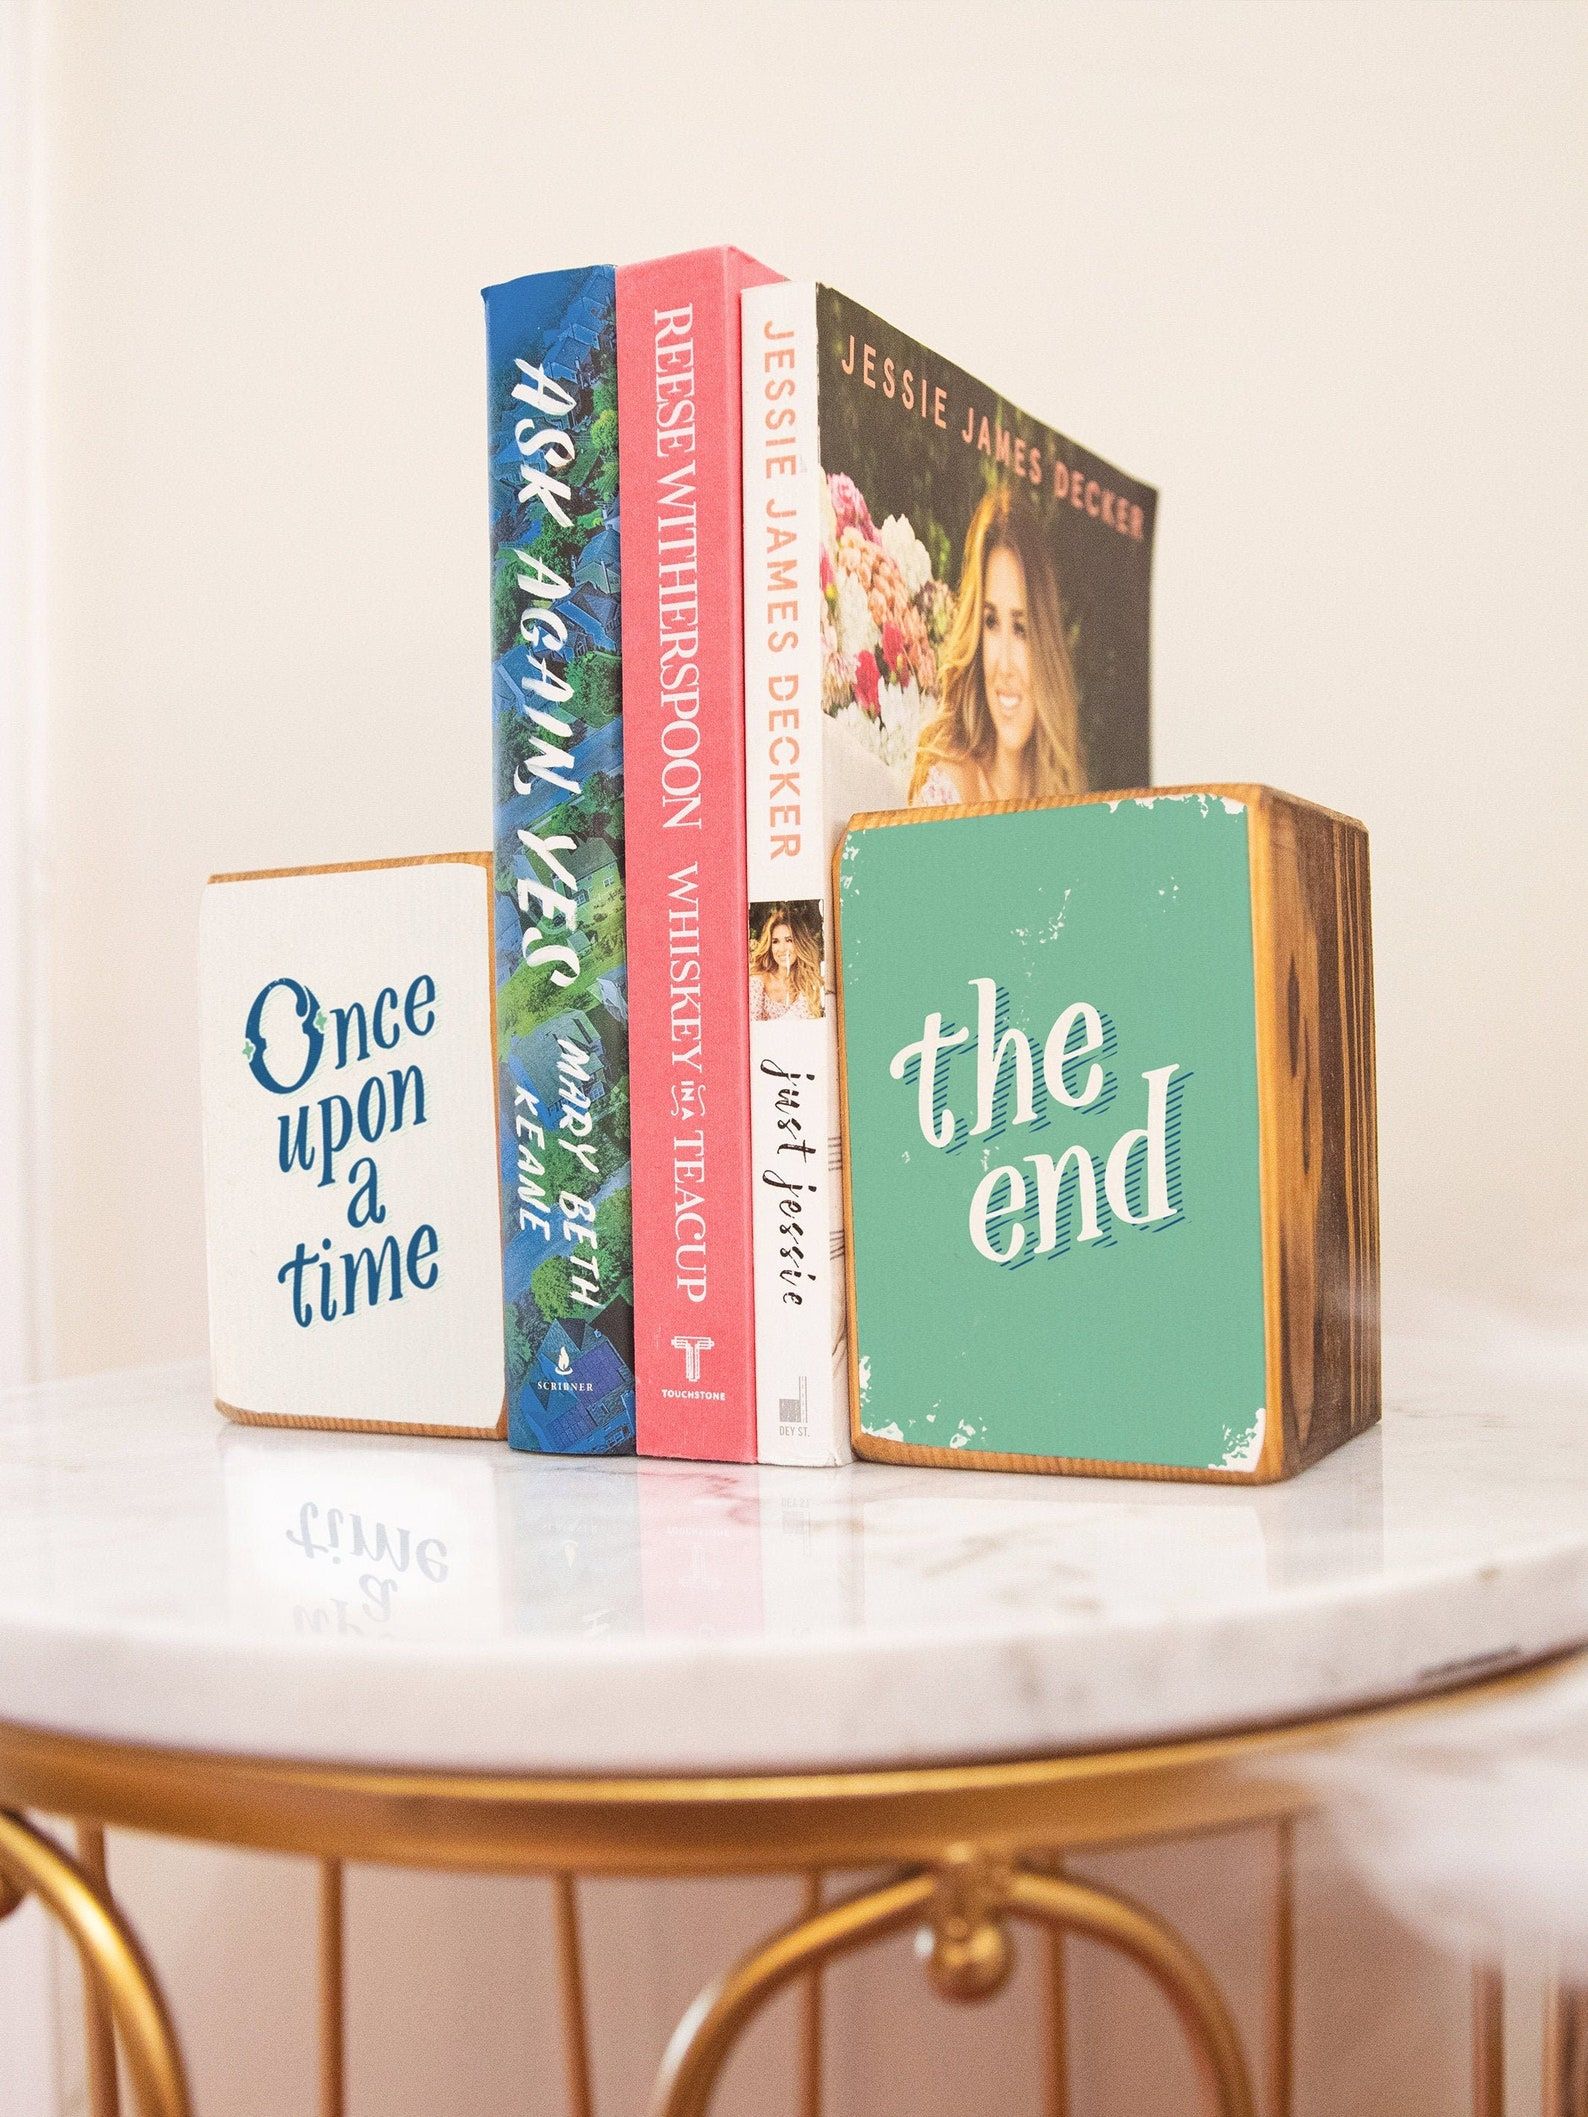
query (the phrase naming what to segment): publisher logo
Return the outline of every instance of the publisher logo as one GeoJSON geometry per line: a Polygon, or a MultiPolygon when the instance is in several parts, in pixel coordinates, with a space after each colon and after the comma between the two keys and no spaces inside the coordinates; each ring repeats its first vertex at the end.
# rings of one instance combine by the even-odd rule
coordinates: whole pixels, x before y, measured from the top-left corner
{"type": "Polygon", "coordinates": [[[574,1373],[574,1357],[565,1343],[558,1348],[546,1386],[550,1392],[592,1395],[597,1393],[597,1384],[587,1377],[581,1378],[574,1373]]]}
{"type": "Polygon", "coordinates": [[[671,1340],[672,1347],[683,1352],[685,1364],[685,1380],[692,1383],[700,1379],[702,1354],[713,1347],[714,1341],[710,1336],[678,1335],[671,1340]]]}

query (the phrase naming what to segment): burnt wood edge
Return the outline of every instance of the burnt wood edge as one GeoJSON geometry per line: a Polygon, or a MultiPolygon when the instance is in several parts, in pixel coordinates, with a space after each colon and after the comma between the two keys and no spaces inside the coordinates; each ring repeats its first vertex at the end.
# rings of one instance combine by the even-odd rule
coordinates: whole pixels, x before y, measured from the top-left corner
{"type": "MultiPolygon", "coordinates": [[[[1274,1476],[1291,1477],[1379,1421],[1382,1405],[1379,1328],[1376,1101],[1368,834],[1360,821],[1265,788],[1252,841],[1252,895],[1258,1079],[1267,1408],[1264,1462],[1272,1435],[1282,1461],[1274,1476]],[[1314,1272],[1305,1318],[1287,1310],[1282,1262],[1283,1220],[1291,1196],[1286,1173],[1299,1148],[1285,1050],[1287,937],[1281,907],[1288,893],[1296,917],[1307,922],[1325,976],[1331,976],[1339,990],[1341,1102],[1342,1254],[1329,1259],[1330,1273],[1314,1272]],[[1320,1308],[1343,1274],[1355,1309],[1347,1357],[1351,1372],[1338,1375],[1332,1415],[1319,1418],[1316,1395],[1303,1438],[1284,1381],[1296,1333],[1316,1333],[1320,1308]],[[1314,847],[1332,880],[1335,932],[1325,951],[1315,887],[1309,887],[1306,840],[1317,837],[1314,847]],[[1359,1159],[1363,1165],[1363,1196],[1358,1214],[1351,1213],[1350,1181],[1359,1159]],[[1365,1317],[1373,1347],[1358,1369],[1357,1316],[1365,1317]],[[1343,897],[1352,867],[1360,870],[1360,905],[1343,897]],[[1289,843],[1280,844],[1275,823],[1285,811],[1289,843]],[[1294,867],[1281,885],[1277,870],[1281,858],[1294,867]],[[1353,1420],[1350,1409],[1360,1395],[1361,1415],[1353,1420]]],[[[1308,1023],[1321,1060],[1321,995],[1312,999],[1308,1023]]]]}
{"type": "Polygon", "coordinates": [[[343,1433],[364,1433],[432,1438],[454,1438],[501,1441],[507,1434],[507,1407],[505,1395],[499,1415],[493,1423],[476,1426],[347,1419],[320,1416],[265,1413],[242,1409],[217,1396],[212,1399],[216,1410],[238,1426],[271,1427],[343,1433]]]}

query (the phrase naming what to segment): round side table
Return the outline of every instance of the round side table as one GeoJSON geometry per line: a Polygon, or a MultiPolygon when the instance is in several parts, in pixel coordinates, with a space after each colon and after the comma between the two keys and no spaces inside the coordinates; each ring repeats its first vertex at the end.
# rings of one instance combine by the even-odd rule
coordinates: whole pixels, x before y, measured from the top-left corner
{"type": "MultiPolygon", "coordinates": [[[[1263,2108],[1290,2109],[1294,1820],[1310,1799],[1294,1758],[1385,1714],[1440,1711],[1507,1684],[1550,1680],[1540,1665],[1588,1640],[1586,1487],[1573,1408],[1486,1396],[1474,1410],[1414,1393],[1367,1435],[1289,1485],[1261,1489],[943,1475],[862,1465],[831,1473],[514,1456],[499,1446],[232,1428],[213,1414],[200,1372],[184,1367],[14,1393],[0,1418],[0,1915],[31,1891],[68,1930],[88,1971],[89,2076],[95,2117],[116,2110],[115,2038],[147,2117],[187,2117],[182,2057],[158,1981],[104,1874],[106,1825],[311,1856],[320,1862],[322,2112],[343,2108],[343,1861],[553,1876],[568,2073],[576,2117],[591,2111],[577,1877],[783,1872],[809,1878],[803,1913],[725,1972],[680,2022],[655,2089],[658,2114],[697,2117],[737,2036],[770,1997],[795,1981],[804,1989],[802,2109],[819,2109],[823,1966],[901,1928],[918,1931],[926,1976],[947,2000],[974,2002],[1004,1982],[1012,1921],[1045,1935],[1052,2117],[1065,2111],[1063,1937],[1078,1933],[1125,1952],[1156,1981],[1179,2015],[1215,2110],[1252,2117],[1255,2075],[1215,1981],[1177,1932],[1144,1906],[1066,1871],[1079,1851],[1255,1825],[1275,1831],[1263,2108]],[[27,1818],[31,1810],[76,1822],[77,1858],[27,1818]],[[825,1873],[866,1868],[883,1879],[830,1900],[825,1873]]],[[[1474,2110],[1499,2113],[1499,1983],[1480,1971],[1474,1988],[1474,2110]]]]}

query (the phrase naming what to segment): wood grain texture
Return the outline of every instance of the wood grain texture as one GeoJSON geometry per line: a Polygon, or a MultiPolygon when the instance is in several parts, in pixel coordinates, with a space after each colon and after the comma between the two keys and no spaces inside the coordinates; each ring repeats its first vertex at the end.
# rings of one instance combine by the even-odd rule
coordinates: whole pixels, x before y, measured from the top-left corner
{"type": "Polygon", "coordinates": [[[1183,1484],[1187,1483],[1248,1485],[1272,1481],[1285,1473],[1157,1464],[1124,1460],[1064,1457],[981,1449],[956,1449],[897,1442],[864,1431],[859,1424],[856,1390],[851,1386],[851,1429],[856,1456],[868,1461],[965,1471],[1051,1474],[1183,1484]]]}
{"type": "Polygon", "coordinates": [[[370,860],[324,863],[304,866],[246,871],[228,871],[211,874],[208,878],[210,884],[249,882],[276,879],[291,879],[304,876],[379,871],[415,866],[446,864],[463,864],[477,866],[491,873],[494,864],[493,855],[485,852],[451,852],[430,855],[404,856],[370,860]]]}
{"type": "MultiPolygon", "coordinates": [[[[234,1423],[259,1427],[268,1426],[348,1433],[361,1432],[425,1437],[505,1440],[508,1427],[508,1408],[505,1393],[499,1417],[492,1426],[461,1426],[339,1419],[255,1411],[232,1405],[217,1396],[213,1398],[215,1409],[234,1423]]],[[[208,878],[211,884],[253,882],[319,874],[338,874],[437,864],[469,864],[483,869],[489,877],[494,872],[494,856],[487,852],[466,851],[361,861],[329,863],[303,867],[215,873],[208,878]]],[[[488,895],[486,939],[491,1000],[491,1031],[488,1057],[492,1075],[492,1107],[499,1112],[496,1075],[497,1031],[493,915],[495,901],[488,895]]]]}
{"type": "MultiPolygon", "coordinates": [[[[917,1446],[865,1433],[860,1421],[857,1331],[848,1331],[851,1435],[857,1457],[946,1468],[1054,1473],[1200,1483],[1266,1483],[1293,1475],[1378,1420],[1381,1408],[1375,1046],[1367,833],[1356,819],[1257,784],[1220,783],[860,814],[848,831],[930,824],[966,817],[1179,795],[1221,796],[1246,804],[1249,824],[1268,1417],[1260,1460],[1250,1472],[917,1446]]],[[[839,1095],[846,1232],[852,1221],[849,1108],[842,1000],[842,891],[839,885],[846,833],[833,854],[834,959],[839,978],[839,1095]]],[[[847,1310],[855,1312],[854,1246],[845,1241],[847,1310]]]]}
{"type": "Polygon", "coordinates": [[[1375,1422],[1380,1417],[1379,1268],[1374,1020],[1367,834],[1360,824],[1265,788],[1254,810],[1254,921],[1269,1411],[1283,1453],[1276,1474],[1292,1475],[1375,1422]]]}
{"type": "Polygon", "coordinates": [[[274,1427],[352,1434],[360,1433],[437,1438],[504,1440],[507,1432],[507,1409],[505,1400],[497,1422],[489,1426],[461,1426],[437,1424],[343,1419],[335,1417],[252,1412],[215,1397],[212,1401],[216,1410],[234,1423],[247,1426],[274,1427]]]}

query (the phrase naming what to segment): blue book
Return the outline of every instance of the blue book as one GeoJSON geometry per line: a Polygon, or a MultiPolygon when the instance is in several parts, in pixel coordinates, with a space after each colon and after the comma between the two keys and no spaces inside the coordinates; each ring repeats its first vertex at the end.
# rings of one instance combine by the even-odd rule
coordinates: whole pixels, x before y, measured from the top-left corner
{"type": "Polygon", "coordinates": [[[488,352],[497,1057],[500,1100],[504,1318],[510,1444],[523,1450],[581,1455],[634,1451],[635,1409],[620,637],[620,570],[615,270],[601,266],[533,275],[485,290],[488,352]]]}

